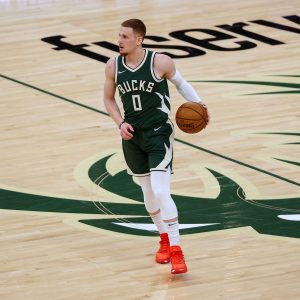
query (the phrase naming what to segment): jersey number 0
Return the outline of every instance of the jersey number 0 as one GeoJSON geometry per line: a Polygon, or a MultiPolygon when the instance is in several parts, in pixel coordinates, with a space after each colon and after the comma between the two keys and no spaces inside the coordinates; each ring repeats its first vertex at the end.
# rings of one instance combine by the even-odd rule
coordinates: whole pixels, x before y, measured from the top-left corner
{"type": "Polygon", "coordinates": [[[133,107],[135,111],[139,111],[142,110],[140,95],[132,95],[133,107]]]}

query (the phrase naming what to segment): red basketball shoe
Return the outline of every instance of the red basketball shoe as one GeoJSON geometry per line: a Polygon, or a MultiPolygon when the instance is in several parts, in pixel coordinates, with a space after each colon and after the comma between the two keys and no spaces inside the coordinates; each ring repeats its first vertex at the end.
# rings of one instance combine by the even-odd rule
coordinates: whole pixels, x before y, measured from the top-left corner
{"type": "Polygon", "coordinates": [[[160,247],[156,254],[156,262],[161,264],[165,264],[170,262],[170,247],[168,235],[167,233],[163,233],[161,234],[160,235],[160,247]]]}
{"type": "Polygon", "coordinates": [[[170,251],[171,259],[170,259],[172,264],[171,273],[174,274],[186,273],[187,271],[187,267],[185,263],[184,256],[182,252],[181,247],[176,245],[177,246],[172,246],[170,247],[170,251]]]}

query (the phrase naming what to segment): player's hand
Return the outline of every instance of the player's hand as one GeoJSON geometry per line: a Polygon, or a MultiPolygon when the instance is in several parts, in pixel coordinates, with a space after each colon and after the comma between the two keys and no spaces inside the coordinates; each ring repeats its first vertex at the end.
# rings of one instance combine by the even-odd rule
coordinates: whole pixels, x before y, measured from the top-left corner
{"type": "Polygon", "coordinates": [[[124,123],[121,124],[120,129],[120,133],[122,137],[122,139],[126,140],[130,140],[133,136],[134,129],[133,128],[129,123],[124,122],[124,123]]]}
{"type": "Polygon", "coordinates": [[[203,102],[199,102],[199,103],[204,109],[206,113],[207,122],[206,125],[208,125],[210,120],[210,115],[208,111],[207,107],[203,102]]]}

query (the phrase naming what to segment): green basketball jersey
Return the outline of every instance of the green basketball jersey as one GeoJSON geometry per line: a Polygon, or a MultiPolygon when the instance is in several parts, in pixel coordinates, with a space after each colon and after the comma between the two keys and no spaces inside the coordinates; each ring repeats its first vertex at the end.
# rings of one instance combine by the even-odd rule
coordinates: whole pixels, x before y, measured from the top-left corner
{"type": "Polygon", "coordinates": [[[166,79],[160,79],[155,76],[154,69],[154,58],[156,53],[145,49],[144,59],[134,70],[126,65],[126,57],[120,55],[116,57],[115,66],[115,80],[124,109],[124,120],[137,129],[149,129],[167,121],[170,113],[170,103],[168,85],[166,79]]]}

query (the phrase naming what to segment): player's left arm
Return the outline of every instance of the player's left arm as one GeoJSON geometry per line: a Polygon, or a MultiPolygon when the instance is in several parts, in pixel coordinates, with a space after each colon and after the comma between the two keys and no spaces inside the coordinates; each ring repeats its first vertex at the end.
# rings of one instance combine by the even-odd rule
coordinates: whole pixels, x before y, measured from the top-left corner
{"type": "MultiPolygon", "coordinates": [[[[181,76],[180,72],[176,69],[174,61],[168,56],[163,54],[156,54],[154,64],[155,70],[161,78],[165,78],[172,82],[176,87],[177,91],[188,101],[198,103],[207,109],[206,105],[202,101],[200,97],[193,87],[181,76]]],[[[209,121],[209,114],[208,119],[209,121]]]]}

